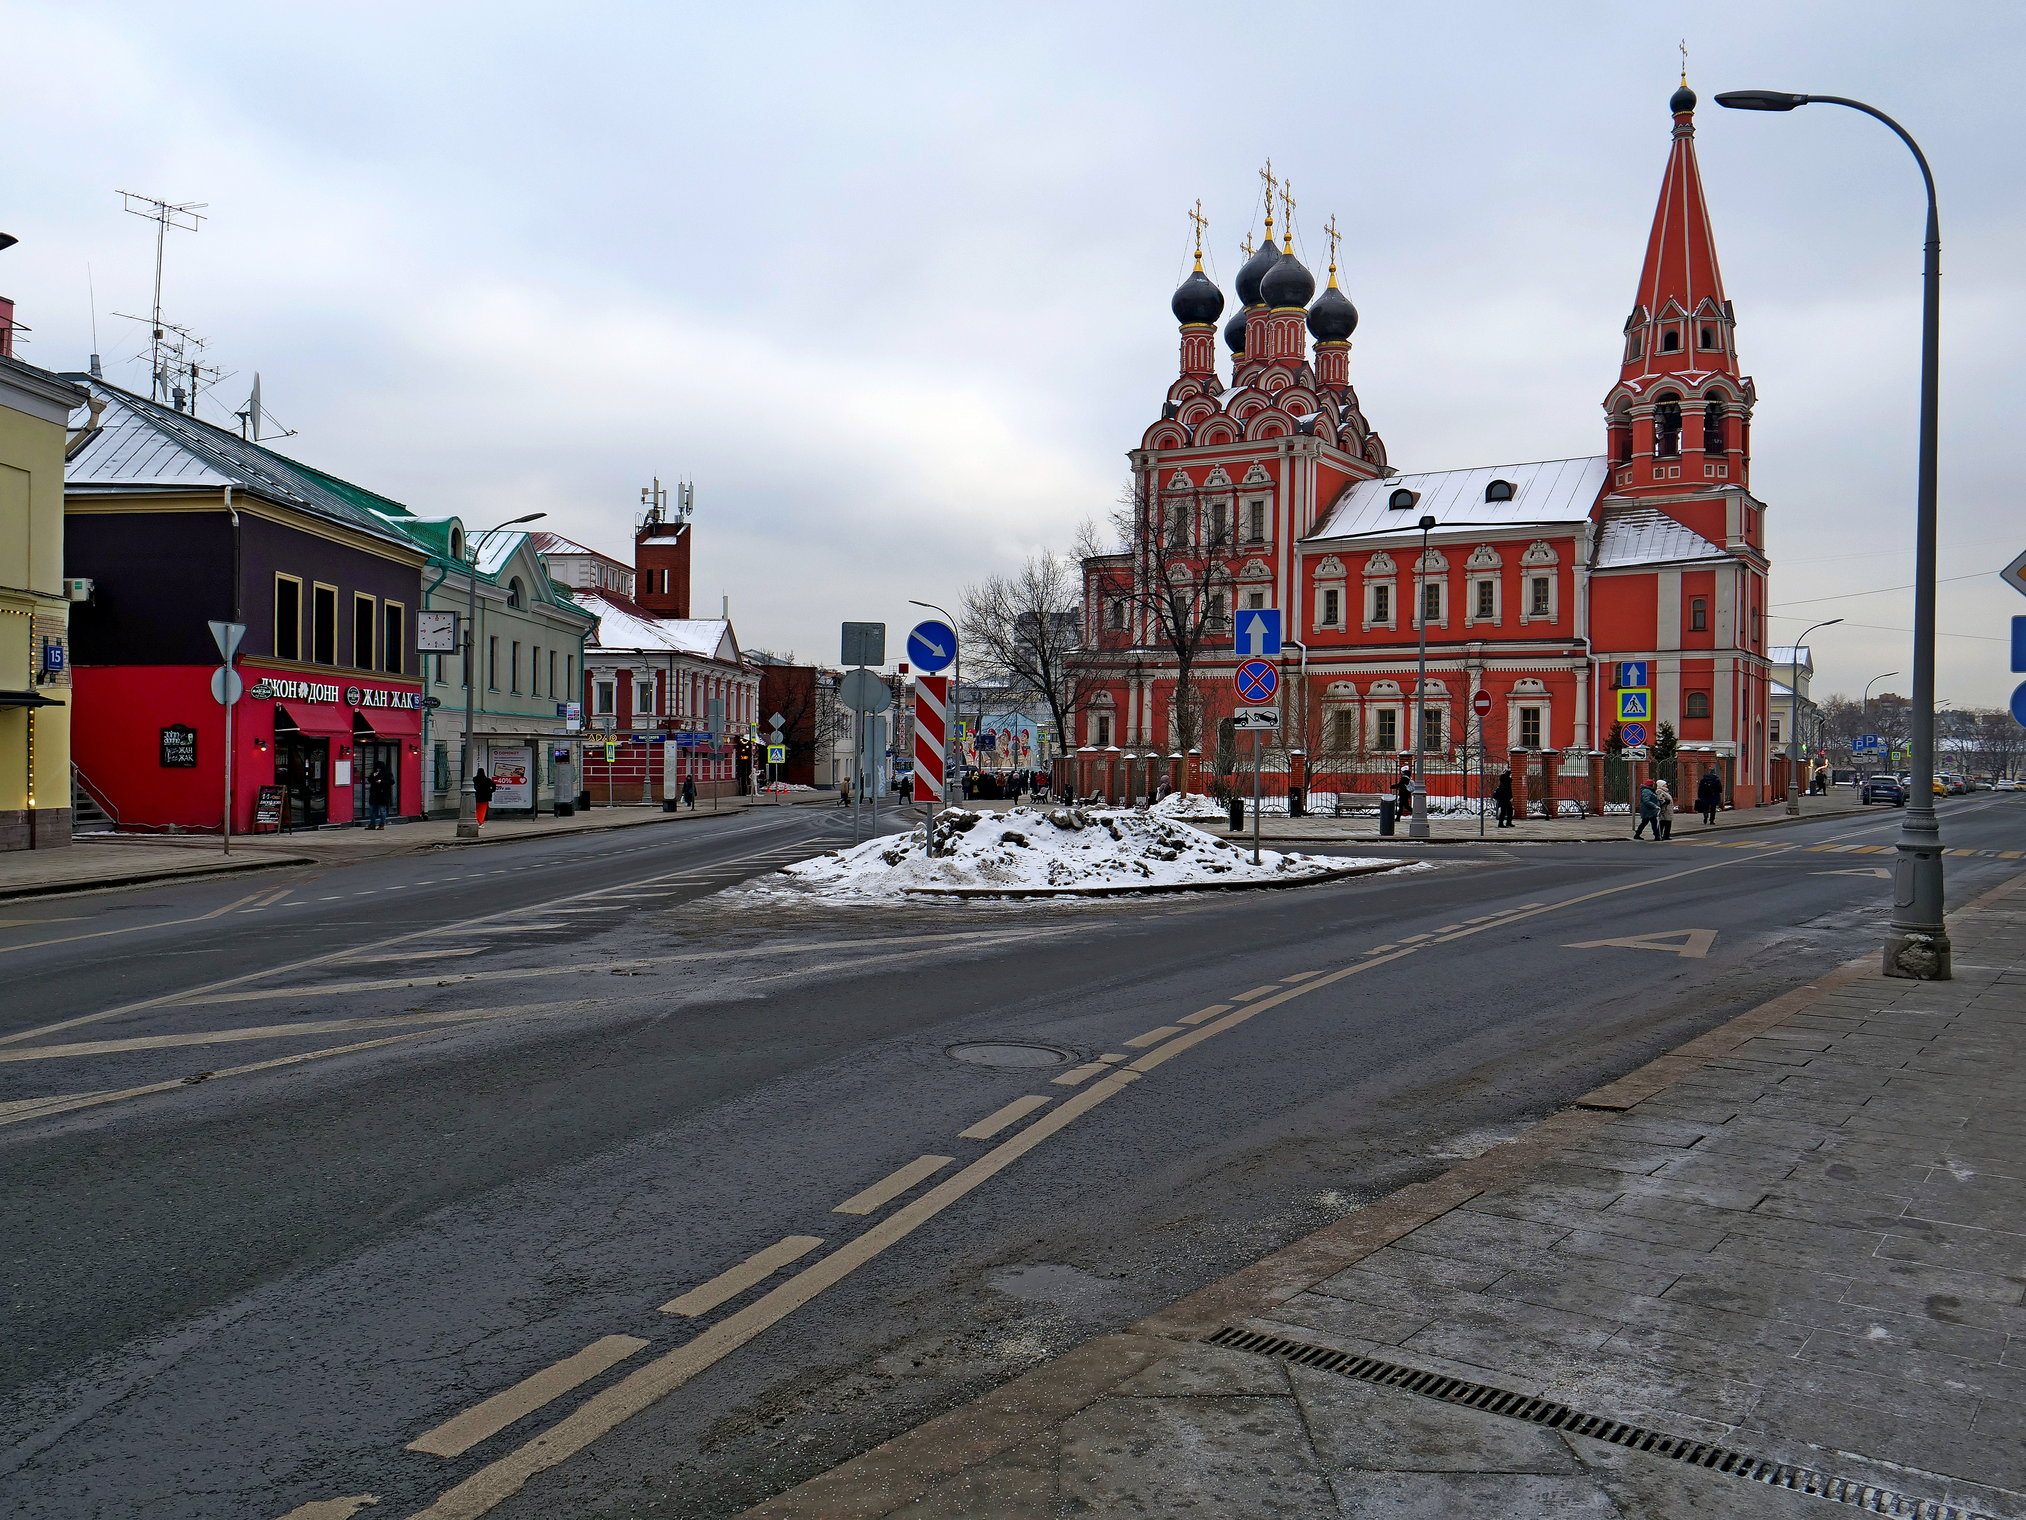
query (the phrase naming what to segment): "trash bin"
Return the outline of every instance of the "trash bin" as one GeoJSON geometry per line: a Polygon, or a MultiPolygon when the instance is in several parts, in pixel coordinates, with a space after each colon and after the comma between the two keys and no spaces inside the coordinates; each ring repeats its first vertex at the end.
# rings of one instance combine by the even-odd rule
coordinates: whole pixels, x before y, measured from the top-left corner
{"type": "Polygon", "coordinates": [[[1288,805],[1288,817],[1293,818],[1305,817],[1305,789],[1299,786],[1293,786],[1288,789],[1287,797],[1288,805]]]}
{"type": "Polygon", "coordinates": [[[1397,810],[1396,801],[1390,797],[1383,797],[1379,803],[1379,827],[1378,831],[1381,836],[1394,836],[1397,810]]]}
{"type": "Polygon", "coordinates": [[[575,806],[572,801],[564,800],[558,800],[554,806],[555,817],[564,818],[574,816],[575,806]]]}
{"type": "Polygon", "coordinates": [[[1229,827],[1232,833],[1242,832],[1245,826],[1245,804],[1241,798],[1232,797],[1227,800],[1229,827]]]}

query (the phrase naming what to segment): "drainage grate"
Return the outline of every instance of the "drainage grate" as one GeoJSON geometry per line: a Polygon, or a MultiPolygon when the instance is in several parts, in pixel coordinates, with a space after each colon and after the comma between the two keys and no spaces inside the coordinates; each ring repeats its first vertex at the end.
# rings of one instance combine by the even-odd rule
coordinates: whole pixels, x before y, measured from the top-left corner
{"type": "Polygon", "coordinates": [[[1512,1418],[1698,1466],[1738,1478],[1846,1504],[1868,1512],[1914,1520],[1994,1520],[1991,1516],[1936,1500],[1915,1498],[1865,1483],[1751,1455],[1738,1450],[1584,1412],[1558,1402],[1273,1335],[1226,1327],[1207,1339],[1209,1344],[1267,1356],[1491,1414],[1512,1418]]]}

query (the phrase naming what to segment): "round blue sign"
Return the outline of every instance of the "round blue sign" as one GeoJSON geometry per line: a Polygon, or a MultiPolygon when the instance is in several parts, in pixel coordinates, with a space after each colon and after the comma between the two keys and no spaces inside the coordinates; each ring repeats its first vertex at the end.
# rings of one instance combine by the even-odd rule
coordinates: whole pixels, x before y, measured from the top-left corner
{"type": "Polygon", "coordinates": [[[1634,722],[1621,725],[1620,736],[1627,745],[1634,746],[1644,745],[1647,737],[1646,727],[1643,723],[1634,722]]]}
{"type": "Polygon", "coordinates": [[[913,669],[923,674],[936,674],[949,667],[955,661],[957,650],[957,636],[948,624],[939,620],[927,620],[913,627],[908,636],[907,643],[908,662],[913,669]]]}
{"type": "Polygon", "coordinates": [[[1263,703],[1271,700],[1280,685],[1277,667],[1265,660],[1255,658],[1240,665],[1234,675],[1234,683],[1241,699],[1250,703],[1263,703]]]}
{"type": "Polygon", "coordinates": [[[2012,715],[2022,726],[2026,726],[2026,683],[2021,683],[2012,694],[2010,701],[2010,710],[2012,715]]]}

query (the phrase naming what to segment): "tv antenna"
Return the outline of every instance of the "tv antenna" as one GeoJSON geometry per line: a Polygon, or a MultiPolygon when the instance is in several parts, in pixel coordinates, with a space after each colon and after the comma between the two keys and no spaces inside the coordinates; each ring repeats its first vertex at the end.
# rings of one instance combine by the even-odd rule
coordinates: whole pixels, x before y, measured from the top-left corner
{"type": "MultiPolygon", "coordinates": [[[[151,333],[150,363],[151,375],[150,400],[171,401],[182,367],[183,353],[176,352],[173,374],[165,336],[167,328],[162,315],[163,274],[166,232],[171,229],[198,231],[204,218],[198,215],[209,203],[172,204],[157,198],[121,191],[124,210],[156,223],[153,298],[150,323],[151,333]]],[[[198,369],[191,363],[189,404],[194,411],[198,369]]],[[[186,331],[178,330],[186,341],[190,336],[186,331]]]]}

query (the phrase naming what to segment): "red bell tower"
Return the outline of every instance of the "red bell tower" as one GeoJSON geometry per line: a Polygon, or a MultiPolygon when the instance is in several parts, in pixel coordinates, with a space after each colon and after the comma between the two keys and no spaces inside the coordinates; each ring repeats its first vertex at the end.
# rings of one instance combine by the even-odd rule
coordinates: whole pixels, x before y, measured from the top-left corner
{"type": "Polygon", "coordinates": [[[667,494],[657,478],[651,487],[643,489],[642,496],[648,508],[637,527],[635,542],[635,602],[656,616],[683,619],[691,617],[691,516],[693,509],[693,485],[679,482],[674,512],[667,510],[667,494]]]}
{"type": "Polygon", "coordinates": [[[1669,155],[1632,311],[1624,322],[1621,376],[1605,400],[1612,493],[1647,500],[1719,543],[1739,534],[1758,544],[1756,513],[1746,512],[1733,524],[1718,507],[1723,496],[1734,502],[1749,486],[1749,420],[1755,397],[1753,383],[1739,373],[1735,341],[1735,313],[1724,292],[1694,146],[1695,93],[1684,82],[1669,101],[1674,123],[1669,155]]]}

